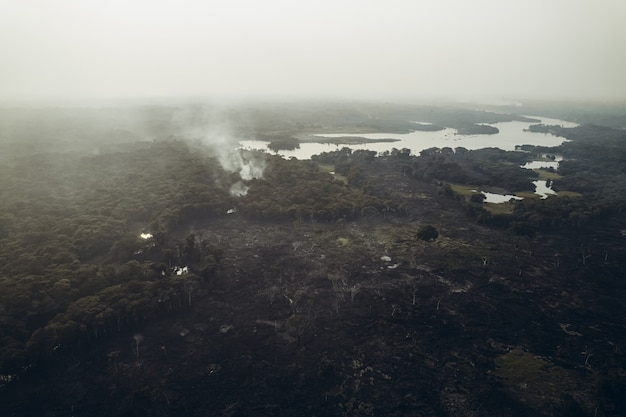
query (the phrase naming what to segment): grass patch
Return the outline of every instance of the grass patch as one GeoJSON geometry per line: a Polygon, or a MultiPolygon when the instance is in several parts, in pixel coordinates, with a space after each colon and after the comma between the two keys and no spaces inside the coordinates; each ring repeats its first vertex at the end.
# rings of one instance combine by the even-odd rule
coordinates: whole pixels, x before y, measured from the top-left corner
{"type": "Polygon", "coordinates": [[[468,198],[473,194],[475,194],[478,187],[469,185],[465,185],[449,183],[450,186],[453,191],[458,194],[468,198]]]}
{"type": "MultiPolygon", "coordinates": [[[[566,197],[577,198],[582,196],[582,194],[576,192],[570,191],[557,191],[557,194],[550,194],[547,198],[566,197]]],[[[520,192],[516,192],[515,195],[525,198],[532,199],[540,199],[541,196],[537,194],[530,191],[522,191],[520,192]]]]}
{"type": "Polygon", "coordinates": [[[334,179],[335,179],[344,183],[347,184],[348,182],[346,177],[335,172],[335,166],[331,164],[318,164],[318,170],[321,172],[325,172],[330,174],[333,175],[334,179]]]}
{"type": "Polygon", "coordinates": [[[504,215],[512,213],[514,209],[515,205],[507,202],[503,203],[484,203],[484,208],[492,214],[499,215],[504,214],[504,215]]]}
{"type": "Polygon", "coordinates": [[[541,383],[547,376],[547,362],[536,356],[517,347],[506,354],[496,358],[497,371],[500,377],[505,378],[507,385],[530,384],[535,385],[541,383]]]}
{"type": "Polygon", "coordinates": [[[335,169],[333,164],[327,164],[319,163],[318,165],[318,169],[320,172],[324,172],[329,173],[334,172],[334,168],[335,169]]]}
{"type": "Polygon", "coordinates": [[[557,191],[557,196],[561,197],[565,197],[576,198],[582,197],[582,194],[577,192],[564,190],[565,191],[557,191]]]}
{"type": "Polygon", "coordinates": [[[351,241],[347,238],[343,237],[340,237],[336,240],[343,246],[347,246],[350,242],[351,241]]]}
{"type": "Polygon", "coordinates": [[[535,193],[531,191],[519,191],[521,192],[517,192],[514,194],[525,199],[540,199],[541,197],[540,195],[535,193]]]}
{"type": "MultiPolygon", "coordinates": [[[[562,392],[576,392],[592,385],[593,381],[590,376],[583,376],[576,372],[557,366],[545,359],[524,350],[518,347],[495,359],[497,375],[504,380],[504,384],[508,387],[512,394],[523,402],[533,406],[538,411],[550,410],[559,405],[562,392]]],[[[585,404],[585,398],[575,398],[585,404]]]]}
{"type": "Polygon", "coordinates": [[[550,172],[542,169],[534,169],[533,171],[537,173],[539,175],[538,180],[543,180],[541,181],[558,179],[562,178],[562,176],[554,172],[550,172]]]}

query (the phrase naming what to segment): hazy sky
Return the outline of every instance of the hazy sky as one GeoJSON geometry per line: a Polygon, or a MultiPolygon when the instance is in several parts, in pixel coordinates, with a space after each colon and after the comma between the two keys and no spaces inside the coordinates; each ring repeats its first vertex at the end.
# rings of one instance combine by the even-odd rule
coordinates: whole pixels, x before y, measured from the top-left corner
{"type": "Polygon", "coordinates": [[[626,99],[626,1],[622,0],[293,0],[226,0],[222,1],[164,0],[0,0],[0,99],[198,96],[289,96],[386,99],[430,97],[467,99],[495,97],[504,99],[553,98],[626,99]]]}

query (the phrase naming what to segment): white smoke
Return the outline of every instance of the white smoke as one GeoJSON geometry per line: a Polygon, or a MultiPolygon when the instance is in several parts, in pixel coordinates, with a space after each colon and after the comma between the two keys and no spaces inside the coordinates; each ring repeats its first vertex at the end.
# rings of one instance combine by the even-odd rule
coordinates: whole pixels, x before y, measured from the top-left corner
{"type": "Polygon", "coordinates": [[[232,196],[241,197],[246,195],[249,189],[250,188],[241,181],[239,181],[237,182],[231,186],[229,191],[232,196]]]}
{"type": "Polygon", "coordinates": [[[266,167],[265,154],[240,149],[239,141],[230,121],[232,117],[227,108],[214,106],[206,104],[197,104],[178,108],[170,120],[172,126],[181,136],[201,143],[204,150],[208,149],[211,154],[217,158],[224,171],[230,174],[237,173],[241,179],[230,187],[230,194],[234,196],[243,196],[247,194],[249,187],[244,182],[262,178],[266,167]]]}
{"type": "Polygon", "coordinates": [[[239,197],[247,195],[249,187],[243,182],[255,179],[262,178],[266,165],[266,163],[263,155],[240,149],[232,148],[222,147],[215,150],[218,160],[225,171],[229,173],[237,173],[241,180],[237,182],[230,187],[230,195],[239,197]]]}
{"type": "Polygon", "coordinates": [[[240,149],[226,148],[217,149],[217,157],[222,167],[226,172],[233,173],[237,172],[242,180],[247,181],[254,179],[262,178],[266,166],[264,157],[253,152],[240,149]]]}

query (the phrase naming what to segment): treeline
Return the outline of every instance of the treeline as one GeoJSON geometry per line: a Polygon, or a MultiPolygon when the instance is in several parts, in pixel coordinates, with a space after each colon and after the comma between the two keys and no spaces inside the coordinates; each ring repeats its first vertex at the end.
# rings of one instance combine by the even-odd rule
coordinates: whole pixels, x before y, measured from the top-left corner
{"type": "Polygon", "coordinates": [[[502,188],[511,192],[528,190],[533,192],[534,188],[532,181],[537,178],[537,173],[520,167],[528,160],[528,155],[516,152],[508,152],[495,148],[487,148],[476,150],[468,150],[462,147],[458,147],[453,150],[449,148],[438,149],[434,148],[424,150],[411,164],[411,174],[416,177],[428,180],[433,179],[456,183],[477,185],[502,188]]]}
{"type": "MultiPolygon", "coordinates": [[[[502,188],[511,192],[527,190],[534,191],[532,181],[537,178],[537,173],[520,167],[528,161],[529,155],[519,152],[508,152],[495,148],[488,148],[476,150],[471,150],[461,147],[454,148],[445,147],[443,148],[429,148],[421,151],[419,156],[412,155],[409,149],[394,149],[381,155],[405,174],[417,179],[428,181],[442,181],[463,184],[469,184],[502,188]]],[[[359,167],[363,168],[363,162],[371,161],[376,154],[371,151],[355,151],[350,155],[346,149],[314,156],[314,160],[341,166],[348,166],[354,171],[359,167]]]]}
{"type": "Polygon", "coordinates": [[[377,217],[390,212],[389,203],[358,188],[357,173],[349,185],[318,169],[318,163],[284,159],[268,155],[265,177],[247,182],[248,194],[242,197],[231,196],[229,189],[240,179],[238,174],[224,171],[216,158],[177,141],[140,143],[119,148],[117,152],[97,154],[45,153],[23,156],[2,167],[0,179],[0,375],[12,375],[25,366],[156,315],[160,312],[190,307],[197,291],[210,285],[211,279],[220,267],[222,249],[214,243],[201,241],[192,235],[185,238],[176,237],[185,226],[194,222],[242,215],[255,221],[290,222],[332,222],[377,217]]]}
{"type": "Polygon", "coordinates": [[[489,125],[477,124],[470,124],[472,125],[460,126],[457,129],[457,133],[463,135],[491,134],[495,134],[499,133],[499,129],[495,127],[489,125]]]}
{"type": "Polygon", "coordinates": [[[11,374],[40,357],[62,351],[82,340],[88,340],[126,324],[153,316],[165,292],[181,293],[184,283],[195,279],[191,274],[181,277],[173,271],[172,266],[189,260],[189,253],[163,237],[182,218],[179,213],[172,221],[171,210],[185,213],[185,207],[206,199],[213,213],[217,213],[228,194],[213,184],[220,174],[216,160],[194,155],[181,143],[156,143],[132,145],[122,152],[97,155],[42,153],[22,157],[3,167],[0,188],[0,374],[11,374]],[[139,235],[143,229],[155,228],[155,239],[143,240],[139,235]],[[217,194],[223,198],[211,200],[217,194]]]}
{"type": "Polygon", "coordinates": [[[571,128],[546,125],[531,125],[529,131],[553,134],[568,139],[560,145],[553,148],[525,146],[524,149],[531,154],[547,153],[562,155],[565,159],[559,163],[558,172],[559,176],[552,181],[552,188],[557,192],[566,190],[580,193],[579,197],[562,196],[549,198],[544,200],[526,199],[516,202],[513,213],[505,216],[492,216],[485,212],[481,218],[487,223],[509,225],[520,234],[533,234],[538,231],[568,228],[577,229],[610,219],[617,215],[621,215],[626,205],[626,134],[623,130],[589,124],[571,128]]]}
{"type": "MultiPolygon", "coordinates": [[[[559,163],[558,172],[559,176],[552,181],[552,188],[557,192],[566,190],[580,193],[579,197],[562,196],[545,199],[525,199],[514,203],[513,213],[506,215],[493,215],[486,211],[473,207],[469,209],[477,212],[475,217],[484,223],[510,227],[520,234],[531,234],[544,230],[569,228],[578,229],[622,214],[626,203],[626,134],[624,130],[589,124],[572,128],[544,125],[531,125],[529,131],[548,133],[569,139],[558,146],[552,148],[525,146],[525,152],[508,152],[486,149],[471,151],[467,155],[472,164],[459,164],[459,157],[467,153],[463,149],[425,150],[422,155],[439,161],[442,165],[430,177],[425,169],[426,179],[435,178],[446,181],[473,184],[498,185],[513,191],[529,189],[529,181],[535,174],[531,171],[508,165],[523,164],[528,156],[544,153],[563,155],[564,160],[559,163]],[[496,176],[491,178],[484,177],[485,168],[496,176]],[[453,162],[466,169],[463,174],[453,162]]],[[[429,168],[438,165],[432,162],[429,168]]]]}
{"type": "Polygon", "coordinates": [[[580,192],[594,209],[621,211],[626,203],[626,130],[588,124],[572,128],[564,128],[559,126],[531,125],[530,130],[540,132],[547,132],[570,139],[557,147],[548,149],[552,152],[563,155],[565,160],[560,162],[558,172],[562,177],[553,181],[553,187],[556,191],[563,190],[570,190],[580,192]]]}
{"type": "MultiPolygon", "coordinates": [[[[486,210],[481,199],[468,199],[457,197],[471,218],[480,223],[500,227],[509,228],[518,234],[531,236],[540,231],[566,229],[579,229],[621,214],[626,204],[626,135],[623,131],[591,125],[568,129],[557,126],[533,125],[530,130],[560,135],[570,139],[560,146],[551,148],[524,146],[525,152],[511,152],[493,148],[470,150],[463,148],[431,148],[421,151],[419,155],[411,155],[410,149],[394,149],[379,156],[378,165],[385,159],[403,174],[420,180],[439,184],[440,195],[455,196],[448,183],[499,188],[509,192],[534,191],[533,181],[538,178],[538,173],[520,167],[526,162],[543,153],[563,155],[566,159],[560,163],[558,171],[559,176],[551,181],[556,192],[565,190],[577,192],[583,196],[569,196],[551,197],[545,200],[529,198],[513,202],[512,212],[505,214],[494,214],[486,210]]],[[[367,184],[367,177],[378,173],[368,171],[368,166],[376,155],[372,152],[344,149],[315,156],[314,160],[322,163],[335,164],[336,170],[348,176],[351,183],[367,184]]]]}
{"type": "Polygon", "coordinates": [[[390,204],[359,189],[359,172],[351,171],[350,167],[340,165],[335,167],[337,173],[344,174],[348,177],[348,185],[334,178],[331,174],[320,172],[316,163],[295,160],[285,160],[281,158],[275,158],[263,178],[251,181],[249,194],[241,198],[237,205],[241,214],[255,220],[287,220],[333,222],[340,219],[347,220],[356,220],[363,216],[370,216],[383,213],[390,204]]]}

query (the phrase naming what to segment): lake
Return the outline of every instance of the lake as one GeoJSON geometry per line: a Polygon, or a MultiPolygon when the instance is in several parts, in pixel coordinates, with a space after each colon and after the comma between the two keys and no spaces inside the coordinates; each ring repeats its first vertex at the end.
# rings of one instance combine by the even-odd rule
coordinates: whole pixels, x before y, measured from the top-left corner
{"type": "MultiPolygon", "coordinates": [[[[322,137],[335,137],[356,136],[371,139],[396,139],[396,142],[386,142],[346,145],[340,145],[320,143],[301,143],[299,149],[293,150],[282,150],[276,153],[267,148],[268,142],[255,140],[246,140],[240,141],[241,147],[247,149],[255,149],[280,155],[285,158],[293,157],[303,160],[310,159],[312,155],[338,150],[345,147],[355,150],[360,149],[374,150],[378,153],[390,151],[394,148],[400,149],[405,148],[411,149],[412,154],[417,155],[420,151],[433,147],[441,148],[446,147],[454,148],[461,147],[472,150],[490,147],[494,147],[513,152],[519,145],[558,146],[567,139],[546,133],[528,132],[529,126],[536,123],[513,121],[493,124],[488,125],[499,128],[499,133],[491,135],[484,134],[476,135],[459,135],[455,129],[447,128],[440,131],[416,131],[404,134],[384,133],[377,133],[363,134],[359,133],[323,134],[315,135],[322,137]]],[[[556,154],[554,160],[530,161],[521,167],[528,169],[549,168],[557,169],[561,156],[556,154]]],[[[511,199],[522,199],[513,195],[503,195],[481,191],[486,197],[485,202],[492,203],[500,203],[507,202],[511,199]]],[[[574,127],[578,124],[562,120],[535,116],[527,116],[535,119],[539,119],[541,124],[552,125],[559,125],[565,127],[574,127]]],[[[556,194],[551,188],[547,187],[546,181],[533,181],[536,188],[535,193],[544,198],[556,194]]]]}
{"type": "MultiPolygon", "coordinates": [[[[498,128],[500,132],[492,135],[483,134],[477,135],[459,135],[455,129],[447,128],[443,130],[434,132],[424,131],[416,131],[404,134],[384,133],[377,133],[363,134],[359,133],[323,134],[315,135],[322,137],[333,137],[356,136],[371,139],[394,139],[398,141],[347,145],[340,145],[316,143],[301,143],[299,149],[293,150],[281,150],[277,154],[285,158],[310,159],[312,155],[338,150],[344,147],[371,150],[381,153],[395,148],[399,149],[406,148],[411,149],[412,154],[417,155],[420,151],[433,147],[441,148],[446,147],[464,147],[471,150],[489,147],[495,147],[509,151],[515,150],[516,146],[527,144],[541,146],[558,146],[567,139],[544,133],[536,133],[525,131],[533,123],[513,121],[514,122],[503,122],[489,125],[498,128]]],[[[267,148],[268,142],[255,140],[241,140],[240,144],[241,148],[262,150],[270,153],[274,153],[267,148]]],[[[540,123],[551,125],[560,125],[564,127],[574,127],[578,124],[561,120],[534,116],[528,116],[542,121],[540,123]]],[[[551,166],[547,164],[543,166],[551,166]]]]}

